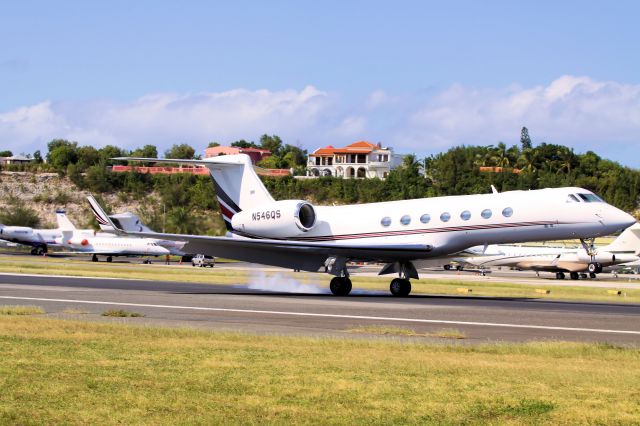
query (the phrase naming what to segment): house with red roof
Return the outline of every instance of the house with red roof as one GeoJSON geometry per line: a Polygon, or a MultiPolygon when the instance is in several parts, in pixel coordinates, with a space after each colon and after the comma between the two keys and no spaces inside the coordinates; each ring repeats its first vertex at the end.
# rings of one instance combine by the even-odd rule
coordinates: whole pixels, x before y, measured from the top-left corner
{"type": "Polygon", "coordinates": [[[326,147],[317,149],[308,156],[307,175],[312,177],[327,176],[332,176],[344,178],[376,178],[384,179],[392,169],[403,163],[401,157],[394,154],[391,148],[382,147],[380,143],[374,144],[364,141],[359,141],[341,148],[336,148],[330,145],[326,147]]]}
{"type": "Polygon", "coordinates": [[[205,158],[213,157],[221,155],[231,155],[243,153],[248,155],[251,159],[254,165],[256,164],[265,158],[273,154],[268,150],[256,148],[248,147],[246,148],[230,146],[217,146],[215,147],[210,147],[205,149],[205,158]]]}

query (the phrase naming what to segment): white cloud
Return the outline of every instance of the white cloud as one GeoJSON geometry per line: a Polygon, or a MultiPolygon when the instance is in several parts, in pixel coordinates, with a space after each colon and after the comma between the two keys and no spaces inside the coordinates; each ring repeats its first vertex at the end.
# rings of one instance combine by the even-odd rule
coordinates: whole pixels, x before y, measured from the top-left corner
{"type": "Polygon", "coordinates": [[[500,141],[517,143],[521,126],[528,126],[535,143],[545,141],[573,146],[578,152],[591,149],[629,165],[640,166],[640,160],[635,160],[640,141],[640,86],[608,81],[596,81],[588,77],[563,76],[545,85],[531,87],[511,86],[503,88],[472,88],[455,84],[426,98],[421,95],[397,95],[378,90],[359,100],[351,100],[309,86],[301,90],[270,91],[237,89],[228,91],[186,94],[161,93],[148,95],[126,103],[104,101],[78,102],[45,102],[0,113],[0,148],[23,153],[45,148],[46,141],[60,137],[96,146],[113,144],[131,149],[147,143],[157,144],[162,151],[172,144],[186,142],[201,149],[211,140],[227,143],[240,138],[256,140],[262,133],[278,134],[288,143],[300,143],[310,149],[331,144],[338,145],[366,138],[394,147],[399,152],[433,153],[458,144],[494,144],[500,141]]]}
{"type": "Polygon", "coordinates": [[[545,141],[554,143],[571,145],[579,151],[592,149],[615,156],[615,144],[640,144],[640,86],[623,84],[615,82],[599,82],[586,77],[562,76],[546,86],[527,88],[516,86],[500,89],[475,89],[454,85],[425,102],[410,115],[407,120],[398,124],[394,137],[396,145],[421,151],[436,151],[456,144],[488,144],[500,141],[515,143],[519,137],[519,131],[522,126],[527,126],[537,142],[545,141]]]}

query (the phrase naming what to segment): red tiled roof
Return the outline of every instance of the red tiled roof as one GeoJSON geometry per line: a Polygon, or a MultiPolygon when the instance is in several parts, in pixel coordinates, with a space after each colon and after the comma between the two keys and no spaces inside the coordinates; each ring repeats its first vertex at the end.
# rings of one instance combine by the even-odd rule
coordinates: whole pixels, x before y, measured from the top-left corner
{"type": "Polygon", "coordinates": [[[320,148],[313,152],[312,155],[323,155],[346,154],[367,154],[371,152],[376,149],[381,149],[379,144],[374,144],[364,141],[359,141],[341,148],[335,148],[330,145],[324,148],[320,148]]]}

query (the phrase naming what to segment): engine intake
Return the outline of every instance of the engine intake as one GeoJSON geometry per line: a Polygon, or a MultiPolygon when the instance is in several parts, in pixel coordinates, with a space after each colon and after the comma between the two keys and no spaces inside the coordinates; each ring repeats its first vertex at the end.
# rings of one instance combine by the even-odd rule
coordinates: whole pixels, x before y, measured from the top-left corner
{"type": "Polygon", "coordinates": [[[317,222],[317,215],[314,207],[308,202],[301,200],[283,200],[267,205],[244,211],[234,215],[232,219],[232,225],[233,229],[250,235],[271,238],[286,238],[295,237],[307,232],[314,228],[317,222]]]}

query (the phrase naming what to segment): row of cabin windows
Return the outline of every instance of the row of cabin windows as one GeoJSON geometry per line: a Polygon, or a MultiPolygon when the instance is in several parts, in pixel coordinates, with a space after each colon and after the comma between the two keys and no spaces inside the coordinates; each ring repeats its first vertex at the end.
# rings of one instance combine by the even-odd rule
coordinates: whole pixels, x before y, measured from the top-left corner
{"type": "MultiPolygon", "coordinates": [[[[400,219],[400,223],[403,225],[409,225],[411,222],[411,215],[403,215],[400,219]]],[[[470,211],[466,210],[460,213],[460,218],[465,221],[469,220],[472,216],[470,211]]],[[[511,207],[507,207],[502,210],[502,215],[505,217],[511,217],[513,214],[513,210],[511,207]]],[[[451,214],[448,212],[443,212],[440,216],[440,220],[443,222],[448,222],[451,218],[451,214]]],[[[481,213],[481,217],[485,219],[489,219],[492,215],[492,211],[489,209],[484,209],[481,213]]],[[[424,224],[428,223],[431,219],[431,215],[424,213],[420,218],[420,222],[424,224]]],[[[386,227],[390,226],[392,222],[391,218],[387,216],[387,217],[382,218],[381,222],[382,226],[386,227]]]]}

